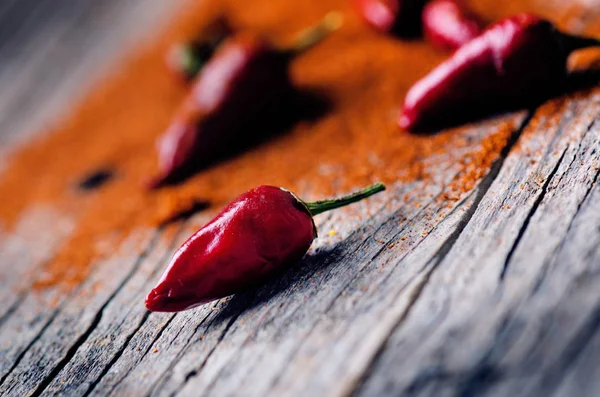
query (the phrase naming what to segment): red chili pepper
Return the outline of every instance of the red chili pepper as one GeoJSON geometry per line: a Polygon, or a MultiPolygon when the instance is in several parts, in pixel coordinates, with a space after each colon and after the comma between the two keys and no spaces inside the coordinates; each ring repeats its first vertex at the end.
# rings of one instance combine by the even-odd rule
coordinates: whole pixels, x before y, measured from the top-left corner
{"type": "Polygon", "coordinates": [[[357,8],[364,20],[376,29],[384,32],[388,32],[392,30],[398,14],[400,6],[398,0],[355,0],[355,4],[357,8]]]}
{"type": "Polygon", "coordinates": [[[384,32],[393,32],[402,36],[415,36],[421,33],[421,24],[420,15],[427,0],[354,0],[354,4],[358,12],[367,23],[377,30],[384,32]]]}
{"type": "Polygon", "coordinates": [[[564,88],[568,74],[566,63],[569,54],[577,49],[600,45],[599,40],[572,36],[560,32],[549,22],[531,14],[520,14],[513,17],[499,21],[474,39],[462,46],[448,59],[415,84],[407,93],[398,121],[399,127],[409,130],[429,129],[472,119],[492,112],[533,105],[564,88]]]}
{"type": "Polygon", "coordinates": [[[174,312],[189,309],[204,303],[240,292],[259,284],[272,275],[285,269],[301,259],[317,236],[316,228],[312,216],[356,202],[384,190],[385,186],[379,183],[348,196],[337,199],[306,203],[286,189],[270,186],[261,186],[244,193],[228,205],[211,221],[194,234],[178,249],[157,285],[146,298],[146,307],[152,311],[174,312]]]}
{"type": "Polygon", "coordinates": [[[426,5],[423,10],[422,17],[423,28],[425,36],[429,40],[435,45],[442,48],[456,49],[480,34],[480,22],[473,13],[466,9],[464,5],[457,0],[433,0],[426,5]]]}
{"type": "Polygon", "coordinates": [[[206,165],[230,151],[232,146],[239,146],[240,141],[246,140],[254,121],[270,117],[278,111],[294,91],[288,75],[289,62],[294,56],[315,44],[340,26],[339,14],[329,14],[320,24],[301,34],[300,38],[292,48],[283,50],[275,47],[257,35],[250,33],[243,33],[233,36],[225,41],[202,70],[193,83],[190,93],[171,124],[158,143],[160,175],[150,182],[151,188],[176,181],[189,173],[190,169],[206,165]]]}
{"type": "Polygon", "coordinates": [[[182,43],[178,43],[172,46],[167,55],[167,63],[170,69],[184,80],[188,81],[194,78],[208,61],[222,42],[233,33],[233,29],[229,23],[224,17],[216,18],[194,41],[182,43]]]}

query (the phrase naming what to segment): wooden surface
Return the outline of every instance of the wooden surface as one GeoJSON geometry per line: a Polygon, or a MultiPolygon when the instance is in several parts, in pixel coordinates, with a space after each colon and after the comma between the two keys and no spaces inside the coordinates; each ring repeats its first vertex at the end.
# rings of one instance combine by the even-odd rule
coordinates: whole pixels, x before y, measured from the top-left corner
{"type": "MultiPolygon", "coordinates": [[[[41,293],[26,289],[25,274],[45,262],[74,225],[49,209],[35,208],[25,215],[14,232],[0,235],[0,395],[206,395],[509,396],[600,396],[600,188],[596,182],[600,171],[600,89],[598,85],[549,102],[543,108],[477,123],[468,134],[474,146],[497,129],[510,125],[512,136],[502,155],[470,191],[449,207],[436,198],[447,192],[458,169],[438,170],[435,180],[394,186],[383,195],[357,207],[371,216],[360,218],[337,213],[316,219],[322,234],[302,263],[260,289],[179,314],[148,314],[142,302],[175,247],[192,231],[208,219],[202,213],[166,234],[163,229],[137,232],[110,257],[94,265],[91,277],[68,296],[52,289],[41,293]],[[407,202],[402,198],[409,189],[426,192],[427,201],[407,202]]],[[[178,7],[174,0],[70,1],[6,0],[0,6],[0,146],[4,152],[29,139],[84,92],[125,50],[178,7]]]]}

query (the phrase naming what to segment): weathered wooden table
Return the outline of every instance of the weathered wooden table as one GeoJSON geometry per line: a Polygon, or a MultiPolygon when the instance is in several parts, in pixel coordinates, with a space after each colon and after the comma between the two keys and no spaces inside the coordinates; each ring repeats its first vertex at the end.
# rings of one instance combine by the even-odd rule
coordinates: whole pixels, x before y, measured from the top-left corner
{"type": "MultiPolygon", "coordinates": [[[[600,85],[552,101],[554,122],[533,112],[509,115],[517,125],[502,155],[469,193],[441,217],[436,196],[442,194],[453,170],[444,170],[437,185],[428,186],[432,199],[418,206],[402,200],[402,191],[417,188],[412,183],[387,196],[370,218],[350,223],[329,217],[319,223],[325,231],[333,224],[343,238],[326,247],[325,254],[308,256],[303,263],[257,291],[179,314],[148,314],[142,301],[176,245],[192,228],[185,223],[169,245],[160,243],[155,230],[140,238],[146,246],[142,253],[125,244],[113,257],[99,263],[85,285],[92,286],[103,280],[91,296],[81,287],[65,297],[55,290],[41,294],[16,288],[26,273],[46,260],[66,226],[42,212],[28,215],[15,233],[0,235],[0,394],[16,396],[49,394],[82,395],[373,395],[405,395],[600,396],[600,188],[597,181],[600,170],[600,85]],[[51,225],[56,230],[39,234],[40,225],[51,225]]],[[[46,0],[4,0],[0,6],[0,147],[4,150],[34,137],[33,133],[80,96],[134,42],[162,22],[178,7],[179,0],[64,1],[46,0]]],[[[480,123],[481,135],[495,123],[480,123]]]]}

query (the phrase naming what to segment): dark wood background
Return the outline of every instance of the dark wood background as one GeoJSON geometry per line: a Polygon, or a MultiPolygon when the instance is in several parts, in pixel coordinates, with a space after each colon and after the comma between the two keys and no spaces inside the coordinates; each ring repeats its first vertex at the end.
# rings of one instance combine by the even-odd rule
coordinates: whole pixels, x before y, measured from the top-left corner
{"type": "MultiPolygon", "coordinates": [[[[280,395],[565,396],[600,396],[600,188],[596,182],[600,171],[600,85],[546,103],[544,111],[521,112],[478,124],[471,135],[483,138],[501,124],[514,125],[512,136],[501,157],[466,195],[450,209],[438,201],[458,169],[443,170],[433,183],[398,186],[360,209],[371,216],[349,221],[336,214],[318,218],[319,230],[337,230],[337,236],[318,239],[311,255],[280,278],[255,291],[178,314],[148,314],[142,301],[177,244],[206,219],[204,214],[186,222],[166,240],[159,229],[137,233],[109,258],[95,264],[91,277],[67,297],[52,289],[40,294],[21,288],[25,274],[46,261],[59,240],[73,228],[68,222],[42,207],[30,210],[13,233],[0,235],[0,395],[280,395]],[[432,199],[417,204],[403,201],[403,190],[426,189],[432,199]]],[[[179,0],[3,0],[0,6],[0,151],[4,153],[32,138],[78,98],[149,31],[156,31],[183,2],[179,0]]]]}

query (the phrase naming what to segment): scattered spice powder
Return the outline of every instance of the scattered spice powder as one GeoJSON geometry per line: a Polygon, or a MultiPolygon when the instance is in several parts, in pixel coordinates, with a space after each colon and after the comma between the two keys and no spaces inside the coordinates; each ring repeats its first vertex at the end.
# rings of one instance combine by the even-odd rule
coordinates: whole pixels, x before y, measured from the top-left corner
{"type": "MultiPolygon", "coordinates": [[[[471,189],[484,176],[507,142],[514,127],[512,122],[498,122],[499,128],[482,138],[471,128],[460,128],[425,137],[398,132],[395,121],[398,107],[409,87],[444,58],[445,54],[420,41],[404,41],[371,32],[349,9],[346,0],[332,0],[297,3],[283,0],[216,1],[192,1],[167,31],[150,45],[133,54],[127,62],[74,109],[60,125],[14,153],[0,179],[0,227],[10,232],[26,209],[36,205],[49,205],[76,220],[77,227],[46,266],[46,277],[37,281],[39,286],[75,286],[87,277],[92,262],[104,254],[98,250],[98,240],[109,238],[116,245],[134,229],[160,225],[202,202],[219,208],[242,192],[261,184],[284,186],[310,199],[347,191],[377,180],[387,183],[427,180],[435,173],[457,164],[460,169],[442,199],[453,201],[471,189]],[[220,8],[239,26],[257,30],[278,43],[289,42],[297,31],[316,22],[329,10],[347,10],[345,25],[331,37],[293,62],[291,72],[293,80],[303,90],[318,92],[331,104],[325,113],[311,120],[299,120],[293,127],[260,146],[198,173],[180,185],[149,192],[141,186],[157,169],[154,141],[163,132],[186,93],[186,86],[172,77],[164,62],[165,54],[172,44],[190,38],[213,19],[220,8]],[[109,165],[115,176],[87,191],[77,190],[77,183],[109,165]]],[[[542,15],[557,16],[558,12],[541,1],[515,2],[511,5],[489,0],[472,1],[475,10],[490,20],[543,6],[542,15]]]]}

